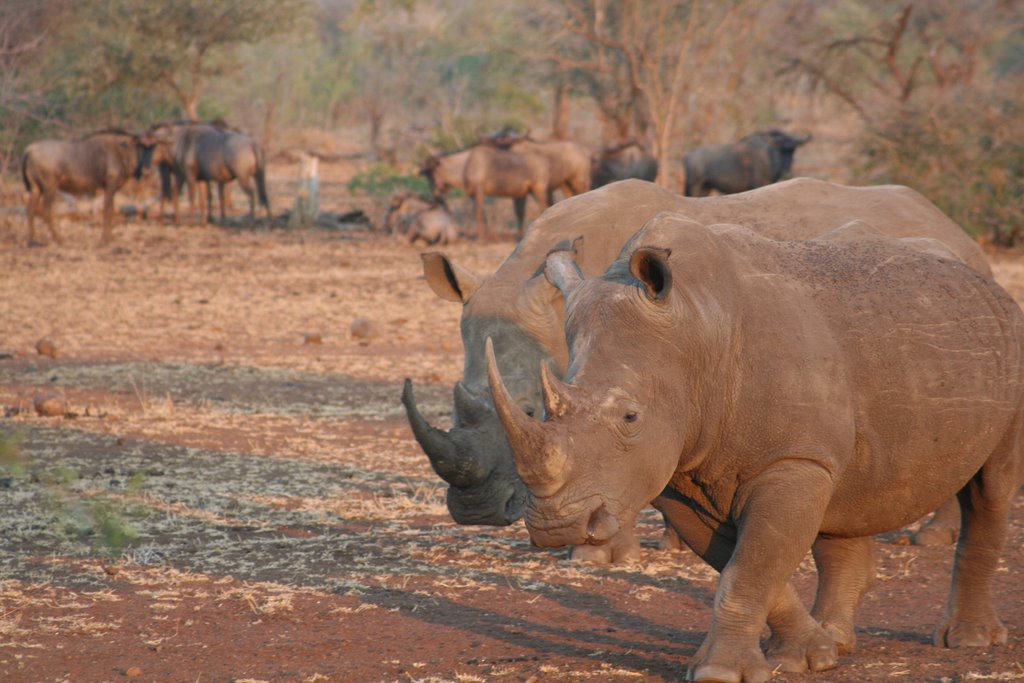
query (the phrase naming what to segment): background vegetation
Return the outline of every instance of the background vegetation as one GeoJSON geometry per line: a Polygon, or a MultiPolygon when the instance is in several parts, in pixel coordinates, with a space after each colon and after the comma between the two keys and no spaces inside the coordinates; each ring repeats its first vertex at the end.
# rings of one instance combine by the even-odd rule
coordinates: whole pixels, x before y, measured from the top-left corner
{"type": "Polygon", "coordinates": [[[765,3],[728,0],[529,0],[515,3],[481,0],[8,0],[0,5],[0,167],[11,173],[26,142],[42,136],[70,136],[101,126],[143,127],[157,120],[178,116],[223,117],[259,136],[272,151],[295,131],[359,131],[371,156],[395,165],[416,163],[428,149],[461,147],[481,132],[509,124],[544,137],[574,137],[594,148],[636,138],[644,141],[662,162],[659,182],[678,189],[681,154],[700,143],[730,141],[756,128],[806,126],[820,139],[826,125],[846,143],[830,149],[829,167],[844,170],[839,180],[904,183],[923,192],[968,229],[999,243],[1013,243],[1024,229],[1024,18],[1014,0],[773,0],[765,3]]]}

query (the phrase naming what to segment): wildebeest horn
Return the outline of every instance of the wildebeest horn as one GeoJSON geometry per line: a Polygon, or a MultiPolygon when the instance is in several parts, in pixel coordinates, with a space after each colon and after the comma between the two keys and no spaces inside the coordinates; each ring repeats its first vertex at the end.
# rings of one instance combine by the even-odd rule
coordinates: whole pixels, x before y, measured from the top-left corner
{"type": "Polygon", "coordinates": [[[517,471],[523,481],[535,495],[544,496],[552,494],[561,487],[561,476],[565,463],[565,456],[561,452],[546,447],[544,425],[526,414],[518,407],[505,387],[497,367],[492,341],[488,338],[485,346],[488,379],[496,411],[501,421],[513,453],[517,471]]]}
{"type": "Polygon", "coordinates": [[[565,414],[571,405],[569,394],[566,385],[559,379],[552,374],[547,363],[542,362],[540,368],[545,414],[550,417],[557,417],[565,414]]]}
{"type": "Polygon", "coordinates": [[[405,378],[401,399],[416,440],[427,455],[435,472],[449,483],[455,486],[464,487],[480,481],[480,473],[475,471],[474,463],[470,462],[466,458],[460,459],[449,434],[430,425],[418,410],[413,394],[411,379],[405,378]]]}

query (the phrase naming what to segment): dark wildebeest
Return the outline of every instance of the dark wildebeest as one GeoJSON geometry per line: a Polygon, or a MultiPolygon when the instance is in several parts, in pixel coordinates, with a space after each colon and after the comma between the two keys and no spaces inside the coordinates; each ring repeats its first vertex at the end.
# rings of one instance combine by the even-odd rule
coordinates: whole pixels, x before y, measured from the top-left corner
{"type": "Polygon", "coordinates": [[[251,220],[255,221],[255,200],[257,196],[267,215],[271,216],[265,183],[265,155],[261,146],[252,137],[228,127],[218,120],[210,123],[182,121],[171,124],[163,124],[151,130],[157,137],[168,142],[171,149],[171,163],[161,165],[161,176],[164,199],[171,198],[174,203],[175,223],[178,218],[177,200],[182,184],[188,185],[191,209],[195,217],[198,184],[205,184],[205,193],[198,193],[199,212],[202,222],[213,218],[210,183],[217,183],[221,220],[226,219],[224,185],[236,178],[249,200],[251,220]]]}
{"type": "MultiPolygon", "coordinates": [[[[188,147],[193,144],[199,132],[211,128],[225,132],[241,132],[231,128],[221,117],[208,121],[201,121],[185,119],[155,124],[149,129],[149,133],[158,141],[153,154],[153,163],[159,171],[161,187],[160,209],[161,221],[163,217],[165,203],[171,201],[175,225],[179,222],[179,199],[182,188],[186,185],[186,176],[184,162],[188,155],[188,147]]],[[[195,214],[196,198],[190,191],[189,198],[191,212],[195,214]]],[[[205,177],[198,180],[205,182],[205,177]]]]}
{"type": "Polygon", "coordinates": [[[403,233],[407,242],[412,245],[420,239],[428,245],[438,244],[445,245],[457,241],[459,234],[458,228],[448,209],[444,198],[424,197],[405,192],[395,195],[392,199],[384,223],[384,229],[389,235],[399,231],[403,233]]]}
{"type": "Polygon", "coordinates": [[[484,143],[496,145],[500,148],[523,154],[539,154],[549,161],[548,196],[548,204],[554,203],[553,194],[554,190],[561,189],[565,198],[585,192],[591,188],[591,162],[589,150],[575,142],[563,140],[537,141],[531,138],[528,133],[521,134],[510,130],[506,130],[481,139],[484,143]]]}
{"type": "Polygon", "coordinates": [[[37,214],[45,220],[55,242],[61,244],[62,240],[54,224],[52,205],[58,191],[78,196],[93,194],[102,189],[104,198],[102,244],[108,243],[112,237],[112,218],[115,194],[131,177],[140,178],[143,172],[150,164],[155,141],[148,134],[134,134],[119,130],[102,130],[79,140],[43,140],[32,143],[27,147],[22,159],[22,176],[29,194],[26,206],[30,245],[36,244],[34,218],[37,214]]]}
{"type": "Polygon", "coordinates": [[[592,167],[591,184],[591,189],[603,186],[612,182],[633,178],[650,181],[655,181],[658,170],[658,161],[641,143],[633,140],[605,149],[593,161],[592,167]]]}
{"type": "Polygon", "coordinates": [[[776,182],[790,176],[795,150],[810,140],[812,135],[797,138],[778,130],[754,132],[736,143],[701,146],[683,156],[686,175],[684,195],[697,197],[706,196],[713,190],[726,194],[743,192],[776,182]]]}

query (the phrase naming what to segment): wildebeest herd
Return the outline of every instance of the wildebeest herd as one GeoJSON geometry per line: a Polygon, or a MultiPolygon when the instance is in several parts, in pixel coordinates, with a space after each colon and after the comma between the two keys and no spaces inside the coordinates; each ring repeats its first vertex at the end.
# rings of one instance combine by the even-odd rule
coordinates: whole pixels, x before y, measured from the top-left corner
{"type": "Polygon", "coordinates": [[[193,219],[197,221],[212,219],[212,184],[217,184],[221,218],[225,218],[225,185],[235,179],[249,198],[250,219],[255,219],[255,202],[257,198],[269,217],[270,211],[265,179],[266,159],[261,145],[252,136],[230,128],[221,119],[209,122],[179,121],[156,124],[146,131],[134,133],[116,129],[98,131],[78,140],[43,140],[32,143],[26,148],[21,165],[22,178],[27,191],[26,208],[30,245],[36,244],[34,218],[44,218],[55,243],[62,241],[54,223],[53,204],[58,192],[81,196],[102,192],[104,201],[102,243],[112,240],[114,196],[133,177],[138,179],[153,165],[157,166],[161,182],[161,218],[164,201],[172,201],[175,223],[179,218],[179,192],[187,185],[193,219]]]}
{"type": "MultiPolygon", "coordinates": [[[[636,142],[611,148],[595,159],[580,145],[502,132],[459,152],[428,157],[422,168],[434,197],[397,195],[388,209],[387,227],[402,225],[408,242],[448,243],[459,234],[443,199],[450,188],[462,188],[474,202],[478,239],[488,239],[483,197],[513,198],[522,239],[494,274],[478,275],[439,252],[422,253],[423,277],[437,297],[462,305],[463,378],[453,386],[452,427],[444,431],[424,419],[407,379],[400,396],[414,436],[447,486],[447,510],[459,524],[508,525],[522,519],[538,546],[571,546],[574,560],[631,563],[641,554],[633,527],[640,510],[651,504],[664,515],[663,548],[688,548],[720,572],[710,629],[687,674],[688,680],[754,683],[770,679],[774,671],[825,671],[856,646],[854,611],[875,578],[871,538],[941,510],[919,536],[922,542],[958,539],[951,591],[935,645],[986,647],[1008,641],[994,604],[991,584],[1005,540],[1009,511],[1024,476],[1024,313],[995,281],[977,243],[925,198],[906,186],[849,187],[790,175],[795,150],[810,139],[767,130],[730,145],[701,147],[685,155],[685,197],[654,185],[657,163],[636,142]],[[789,580],[809,551],[818,569],[818,593],[808,610],[789,580]],[[542,208],[541,216],[523,231],[527,195],[542,208]]],[[[256,197],[268,211],[264,153],[251,137],[218,125],[176,121],[136,135],[106,131],[74,143],[40,142],[27,149],[23,165],[31,240],[34,213],[46,217],[55,240],[50,207],[56,192],[105,192],[104,239],[108,240],[113,193],[152,161],[160,167],[164,196],[174,201],[184,186],[205,216],[212,215],[210,183],[216,183],[224,217],[224,183],[238,179],[255,214],[256,197]]]]}

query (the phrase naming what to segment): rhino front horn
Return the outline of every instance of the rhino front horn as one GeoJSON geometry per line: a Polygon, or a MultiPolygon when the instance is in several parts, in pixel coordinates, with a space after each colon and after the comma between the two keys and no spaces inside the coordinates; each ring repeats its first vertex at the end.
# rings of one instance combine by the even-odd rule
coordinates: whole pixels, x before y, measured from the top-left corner
{"type": "Polygon", "coordinates": [[[505,430],[520,477],[534,495],[542,497],[552,494],[561,487],[565,456],[547,443],[544,424],[525,414],[516,404],[503,383],[495,358],[492,341],[489,337],[486,342],[486,362],[488,379],[496,411],[505,430]]]}
{"type": "Polygon", "coordinates": [[[457,451],[448,433],[430,425],[418,410],[413,394],[411,379],[405,378],[401,399],[416,440],[427,455],[435,472],[447,482],[455,486],[464,487],[476,482],[469,481],[472,473],[460,464],[457,451]]]}

